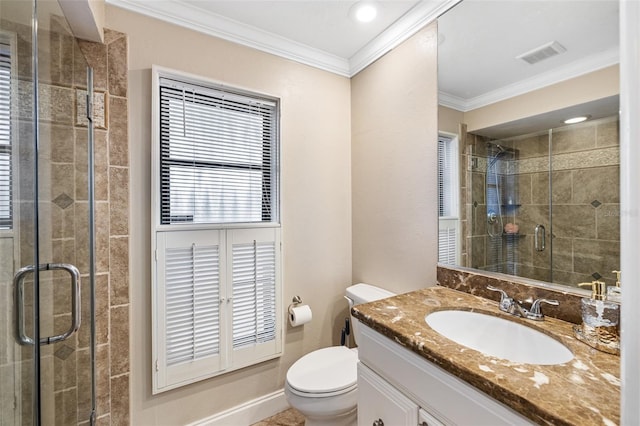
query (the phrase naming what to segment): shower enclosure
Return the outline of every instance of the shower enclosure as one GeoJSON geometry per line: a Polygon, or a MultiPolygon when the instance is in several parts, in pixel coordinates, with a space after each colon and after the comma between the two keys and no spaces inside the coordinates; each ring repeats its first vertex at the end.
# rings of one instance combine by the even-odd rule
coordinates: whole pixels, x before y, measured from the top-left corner
{"type": "Polygon", "coordinates": [[[619,269],[619,154],[617,117],[613,116],[583,123],[498,139],[479,134],[468,134],[462,164],[468,165],[463,172],[467,202],[463,214],[467,215],[465,238],[466,266],[567,285],[600,279],[614,285],[616,277],[612,271],[619,269]]]}
{"type": "Polygon", "coordinates": [[[0,425],[32,425],[94,423],[95,403],[94,281],[93,270],[93,136],[91,119],[92,74],[83,57],[56,1],[2,1],[0,5],[0,285],[2,309],[0,352],[0,425]]]}

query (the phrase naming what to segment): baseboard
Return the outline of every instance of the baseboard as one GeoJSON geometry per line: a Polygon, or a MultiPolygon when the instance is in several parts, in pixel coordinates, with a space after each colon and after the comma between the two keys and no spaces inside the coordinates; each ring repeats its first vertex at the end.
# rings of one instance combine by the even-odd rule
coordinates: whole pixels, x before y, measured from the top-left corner
{"type": "Polygon", "coordinates": [[[286,398],[284,394],[284,390],[280,390],[244,403],[214,415],[189,424],[188,426],[247,426],[285,410],[289,408],[286,398]]]}

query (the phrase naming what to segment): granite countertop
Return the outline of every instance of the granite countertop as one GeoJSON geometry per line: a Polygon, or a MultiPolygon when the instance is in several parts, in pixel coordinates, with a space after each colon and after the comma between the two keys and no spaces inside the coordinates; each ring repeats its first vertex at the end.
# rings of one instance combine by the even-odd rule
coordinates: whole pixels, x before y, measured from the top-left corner
{"type": "Polygon", "coordinates": [[[577,340],[573,335],[571,323],[548,317],[543,321],[536,322],[515,317],[499,311],[497,302],[447,288],[436,286],[353,307],[353,315],[365,324],[473,386],[539,424],[574,425],[615,425],[620,423],[620,357],[598,351],[577,340]],[[504,317],[527,325],[551,336],[565,344],[574,354],[574,359],[567,363],[558,365],[535,365],[516,363],[493,357],[457,344],[434,331],[426,323],[424,318],[428,313],[446,309],[468,310],[504,317]]]}

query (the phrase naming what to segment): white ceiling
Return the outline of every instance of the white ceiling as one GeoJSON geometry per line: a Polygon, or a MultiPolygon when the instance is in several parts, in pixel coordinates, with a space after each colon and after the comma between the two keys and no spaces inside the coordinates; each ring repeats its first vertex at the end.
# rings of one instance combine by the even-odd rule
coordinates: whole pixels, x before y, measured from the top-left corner
{"type": "Polygon", "coordinates": [[[618,0],[464,0],[440,17],[440,15],[460,0],[377,0],[380,10],[377,19],[368,24],[354,22],[349,17],[349,10],[357,0],[106,0],[110,4],[128,9],[342,75],[351,77],[413,34],[438,16],[439,42],[438,52],[440,104],[462,111],[466,111],[618,63],[618,0]],[[564,53],[533,65],[515,58],[521,54],[555,39],[568,50],[564,53]]]}
{"type": "Polygon", "coordinates": [[[377,19],[369,23],[354,22],[349,16],[350,7],[356,2],[347,0],[312,1],[308,0],[288,0],[284,1],[260,0],[221,0],[217,1],[183,0],[185,4],[201,9],[204,13],[219,15],[266,31],[342,58],[349,59],[367,44],[415,6],[419,1],[412,0],[378,1],[379,11],[377,19]]]}
{"type": "Polygon", "coordinates": [[[459,110],[466,111],[503,99],[615,64],[619,61],[618,2],[609,0],[566,0],[560,1],[538,0],[533,1],[509,0],[496,1],[478,0],[465,0],[438,19],[439,41],[438,72],[441,103],[459,110]],[[515,57],[552,41],[557,41],[566,48],[566,52],[532,65],[515,57]]]}
{"type": "Polygon", "coordinates": [[[105,0],[110,4],[186,27],[345,76],[351,77],[390,50],[395,47],[460,0],[375,0],[379,7],[379,14],[373,22],[365,24],[352,21],[349,17],[349,9],[358,1],[354,0],[105,0]]]}

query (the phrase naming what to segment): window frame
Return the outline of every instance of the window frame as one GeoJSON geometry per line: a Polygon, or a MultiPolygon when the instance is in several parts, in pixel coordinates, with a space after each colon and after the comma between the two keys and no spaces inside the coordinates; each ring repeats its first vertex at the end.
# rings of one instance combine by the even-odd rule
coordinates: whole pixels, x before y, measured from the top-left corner
{"type": "MultiPolygon", "coordinates": [[[[281,192],[280,173],[280,150],[278,146],[275,153],[271,153],[272,162],[269,172],[272,180],[270,197],[275,199],[270,205],[275,205],[271,221],[239,222],[209,223],[193,223],[189,222],[169,224],[163,224],[161,215],[162,201],[160,194],[161,189],[160,179],[152,179],[152,191],[151,195],[153,232],[173,230],[225,229],[280,226],[280,196],[281,192]]],[[[229,91],[229,85],[214,80],[167,68],[153,65],[152,72],[152,176],[159,176],[162,172],[161,164],[160,123],[160,101],[159,90],[161,78],[168,78],[200,86],[209,85],[213,87],[229,91]]],[[[253,96],[265,99],[276,103],[275,130],[275,140],[280,141],[280,105],[279,98],[271,95],[259,93],[243,88],[234,87],[231,91],[247,97],[253,96]]],[[[263,191],[263,213],[265,200],[263,191]]]]}
{"type": "MultiPolygon", "coordinates": [[[[437,210],[439,241],[441,231],[448,231],[455,228],[455,264],[459,266],[461,262],[462,246],[462,236],[460,195],[460,169],[461,165],[460,158],[460,147],[459,138],[457,134],[439,131],[438,134],[438,145],[440,145],[440,139],[447,139],[449,143],[453,144],[454,158],[452,162],[453,172],[450,176],[450,186],[458,189],[452,194],[451,205],[451,210],[458,214],[452,215],[440,215],[440,201],[441,197],[440,190],[441,186],[439,181],[440,169],[437,170],[438,178],[437,187],[438,195],[436,208],[437,210]]],[[[438,244],[438,260],[441,258],[440,244],[438,244]]],[[[438,169],[440,162],[440,155],[438,151],[437,157],[438,169]]]]}
{"type": "MultiPolygon", "coordinates": [[[[153,65],[152,70],[152,112],[151,219],[151,254],[152,350],[153,356],[152,393],[156,394],[253,365],[282,356],[285,330],[282,301],[281,243],[280,198],[280,103],[278,98],[241,88],[231,88],[225,84],[205,78],[153,65]],[[275,129],[276,146],[272,146],[270,168],[272,190],[268,193],[276,199],[271,204],[273,212],[271,221],[208,223],[195,223],[185,222],[170,224],[162,224],[161,175],[160,78],[170,78],[187,83],[205,87],[209,85],[248,97],[253,96],[275,102],[276,112],[273,125],[275,129]],[[204,371],[189,366],[173,369],[175,374],[168,370],[165,355],[160,353],[166,346],[166,320],[163,307],[159,307],[166,292],[166,282],[159,282],[166,264],[160,264],[165,255],[159,251],[167,245],[158,246],[162,234],[173,233],[192,233],[200,230],[200,234],[217,233],[219,244],[219,261],[221,272],[219,287],[221,309],[220,322],[223,335],[220,339],[221,350],[220,363],[204,371]],[[233,286],[233,244],[237,239],[273,242],[275,249],[275,340],[233,349],[233,302],[231,297],[233,286]]],[[[263,216],[264,212],[264,194],[263,190],[263,216]]]]}

